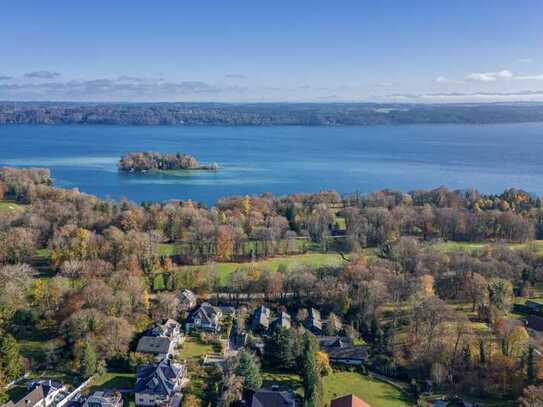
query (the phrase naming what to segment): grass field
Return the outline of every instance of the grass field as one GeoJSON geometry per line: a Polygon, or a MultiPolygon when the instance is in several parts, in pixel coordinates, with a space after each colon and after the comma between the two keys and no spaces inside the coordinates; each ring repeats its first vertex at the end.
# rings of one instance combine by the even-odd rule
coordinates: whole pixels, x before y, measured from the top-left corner
{"type": "Polygon", "coordinates": [[[213,346],[211,345],[200,343],[198,339],[193,337],[188,337],[183,344],[181,350],[178,354],[178,359],[184,360],[187,359],[199,359],[208,353],[213,353],[214,351],[213,346]]]}
{"type": "Polygon", "coordinates": [[[90,386],[86,390],[85,388],[85,393],[89,394],[97,390],[110,389],[132,389],[135,384],[135,373],[125,373],[111,372],[107,372],[95,378],[90,386]]]}
{"type": "Polygon", "coordinates": [[[301,377],[297,374],[293,373],[287,373],[279,371],[269,369],[265,369],[262,371],[263,385],[264,388],[271,388],[271,386],[276,385],[282,390],[289,391],[287,390],[292,390],[298,393],[302,392],[301,391],[302,381],[301,377]]]}
{"type": "MultiPolygon", "coordinates": [[[[445,242],[437,243],[431,246],[433,248],[442,251],[446,252],[457,251],[472,251],[478,249],[484,248],[486,246],[494,244],[490,242],[489,243],[457,242],[448,241],[450,242],[445,242]]],[[[533,247],[539,252],[543,252],[543,240],[535,240],[530,242],[524,243],[506,243],[507,246],[514,249],[519,249],[533,247]]]]}
{"type": "MultiPolygon", "coordinates": [[[[414,404],[401,391],[386,383],[371,379],[358,373],[350,372],[337,372],[323,378],[324,392],[325,403],[329,404],[331,400],[349,394],[354,394],[365,401],[373,407],[406,407],[414,404]]],[[[292,390],[298,394],[303,396],[302,381],[300,376],[294,373],[287,373],[279,371],[263,369],[262,373],[263,381],[263,387],[269,388],[273,385],[278,385],[281,390],[292,390]]]]}
{"type": "Polygon", "coordinates": [[[10,201],[0,200],[0,214],[3,213],[15,213],[20,212],[24,210],[24,206],[18,204],[12,201],[10,201]]]}
{"type": "Polygon", "coordinates": [[[264,260],[258,261],[254,263],[213,263],[203,266],[184,266],[180,268],[183,270],[205,267],[215,267],[220,277],[223,284],[233,272],[242,267],[247,267],[253,264],[262,269],[277,270],[280,265],[284,265],[289,269],[304,265],[315,266],[323,266],[327,265],[332,266],[337,266],[344,263],[340,255],[336,253],[310,253],[301,255],[282,256],[264,260]]]}
{"type": "Polygon", "coordinates": [[[337,372],[323,378],[325,403],[329,403],[333,399],[346,395],[353,394],[365,401],[373,407],[406,407],[414,404],[400,391],[394,387],[386,383],[372,379],[359,373],[349,372],[337,372]]]}

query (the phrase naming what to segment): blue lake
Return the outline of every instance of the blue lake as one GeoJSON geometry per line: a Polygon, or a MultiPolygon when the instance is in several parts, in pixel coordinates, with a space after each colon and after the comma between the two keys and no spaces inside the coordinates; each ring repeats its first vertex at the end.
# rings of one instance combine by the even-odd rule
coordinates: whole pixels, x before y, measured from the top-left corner
{"type": "Polygon", "coordinates": [[[139,127],[104,126],[0,126],[0,166],[46,167],[51,169],[56,186],[73,188],[105,198],[125,197],[134,201],[153,201],[173,199],[191,199],[211,205],[222,196],[268,193],[283,194],[334,189],[341,193],[373,191],[388,188],[406,191],[418,188],[432,188],[444,185],[452,189],[473,187],[488,193],[500,192],[509,187],[517,187],[543,196],[543,123],[497,125],[427,125],[340,127],[139,127]],[[200,171],[188,172],[173,176],[157,174],[141,175],[119,174],[115,164],[122,154],[135,151],[184,152],[193,155],[202,163],[217,162],[222,168],[216,173],[200,171]]]}

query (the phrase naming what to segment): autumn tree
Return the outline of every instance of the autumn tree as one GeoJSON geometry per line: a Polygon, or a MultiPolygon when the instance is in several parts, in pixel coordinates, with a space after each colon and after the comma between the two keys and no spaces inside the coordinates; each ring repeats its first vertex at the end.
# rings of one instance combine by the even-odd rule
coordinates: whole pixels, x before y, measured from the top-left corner
{"type": "Polygon", "coordinates": [[[226,262],[231,260],[233,255],[234,247],[235,232],[231,226],[225,225],[220,225],[217,229],[216,236],[216,240],[217,260],[226,262]]]}
{"type": "Polygon", "coordinates": [[[520,407],[539,407],[543,406],[543,386],[530,385],[526,387],[523,391],[522,395],[518,401],[520,407]]]}

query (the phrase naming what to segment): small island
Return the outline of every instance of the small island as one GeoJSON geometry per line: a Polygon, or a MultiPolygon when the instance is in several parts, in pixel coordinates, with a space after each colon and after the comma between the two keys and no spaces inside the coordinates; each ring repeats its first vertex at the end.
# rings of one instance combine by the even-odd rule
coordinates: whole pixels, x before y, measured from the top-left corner
{"type": "Polygon", "coordinates": [[[180,153],[170,154],[163,154],[155,152],[138,152],[123,155],[119,161],[118,165],[119,171],[145,173],[149,171],[163,171],[186,170],[197,170],[216,171],[220,168],[217,163],[209,164],[201,164],[192,156],[180,153]]]}

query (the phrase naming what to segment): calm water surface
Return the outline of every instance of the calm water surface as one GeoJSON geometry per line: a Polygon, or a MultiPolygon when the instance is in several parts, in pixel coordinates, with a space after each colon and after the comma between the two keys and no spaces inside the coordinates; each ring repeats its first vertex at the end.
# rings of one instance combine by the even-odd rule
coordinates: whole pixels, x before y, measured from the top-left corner
{"type": "Polygon", "coordinates": [[[0,126],[0,166],[50,167],[56,186],[74,188],[106,198],[126,197],[134,201],[150,201],[188,198],[211,205],[223,196],[271,192],[278,194],[334,189],[342,193],[358,191],[365,192],[388,188],[406,191],[417,188],[430,188],[445,185],[452,189],[474,187],[484,192],[500,192],[509,187],[518,187],[543,196],[543,124],[483,125],[424,125],[345,127],[144,127],[98,126],[0,126]],[[184,172],[174,175],[140,175],[118,174],[115,163],[123,153],[136,151],[183,152],[193,155],[202,163],[216,162],[222,167],[219,172],[184,172]]]}

